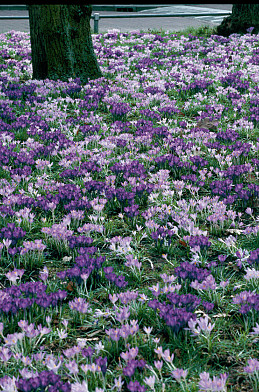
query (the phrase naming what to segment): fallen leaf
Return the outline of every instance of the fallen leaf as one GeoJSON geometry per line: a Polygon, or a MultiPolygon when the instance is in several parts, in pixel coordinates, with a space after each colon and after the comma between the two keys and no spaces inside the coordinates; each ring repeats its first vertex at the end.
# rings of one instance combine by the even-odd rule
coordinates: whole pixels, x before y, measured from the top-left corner
{"type": "Polygon", "coordinates": [[[247,175],[247,179],[250,181],[256,181],[257,180],[256,176],[250,173],[248,174],[247,175]]]}
{"type": "Polygon", "coordinates": [[[202,128],[208,129],[211,130],[216,130],[217,128],[218,123],[216,121],[212,121],[207,117],[206,117],[202,119],[197,122],[197,127],[202,128]]]}
{"type": "Polygon", "coordinates": [[[227,229],[226,231],[230,233],[238,234],[239,235],[243,233],[243,230],[237,229],[227,229]]]}
{"type": "Polygon", "coordinates": [[[88,338],[90,339],[87,338],[84,340],[89,341],[95,341],[100,339],[98,338],[88,338]]]}
{"type": "Polygon", "coordinates": [[[187,247],[187,243],[185,241],[179,240],[179,242],[182,246],[187,247]]]}
{"type": "Polygon", "coordinates": [[[66,289],[71,292],[72,292],[76,286],[74,282],[71,281],[67,284],[66,289]]]}

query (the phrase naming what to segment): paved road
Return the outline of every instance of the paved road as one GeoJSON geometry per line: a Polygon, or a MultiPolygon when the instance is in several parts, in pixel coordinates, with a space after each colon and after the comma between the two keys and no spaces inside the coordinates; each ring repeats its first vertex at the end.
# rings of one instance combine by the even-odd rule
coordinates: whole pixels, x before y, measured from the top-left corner
{"type": "MultiPolygon", "coordinates": [[[[152,29],[157,30],[161,29],[171,31],[181,31],[189,27],[214,26],[216,26],[221,23],[223,17],[211,17],[183,17],[173,18],[161,17],[151,18],[107,19],[101,19],[99,22],[99,32],[106,32],[111,29],[117,28],[122,32],[127,32],[138,29],[143,30],[147,30],[152,29]]],[[[232,11],[232,4],[195,4],[190,5],[182,4],[176,4],[137,12],[140,14],[143,13],[157,14],[172,13],[188,13],[213,12],[232,11]]],[[[0,20],[0,33],[6,32],[12,30],[29,32],[29,20],[0,20]]],[[[7,16],[11,15],[16,16],[24,16],[28,15],[28,11],[4,11],[0,10],[0,16],[7,16]]],[[[115,14],[120,15],[125,15],[125,12],[103,11],[99,11],[100,15],[108,15],[115,14]]],[[[93,21],[90,22],[93,29],[93,21]]]]}
{"type": "MultiPolygon", "coordinates": [[[[149,13],[158,14],[163,14],[194,13],[219,13],[232,10],[232,5],[228,4],[224,5],[215,5],[211,4],[195,5],[178,5],[173,5],[167,6],[157,8],[149,11],[149,13]]],[[[224,17],[225,16],[199,16],[191,18],[192,19],[207,22],[211,24],[220,24],[224,17]]],[[[145,13],[145,11],[141,11],[138,13],[145,13]]]]}

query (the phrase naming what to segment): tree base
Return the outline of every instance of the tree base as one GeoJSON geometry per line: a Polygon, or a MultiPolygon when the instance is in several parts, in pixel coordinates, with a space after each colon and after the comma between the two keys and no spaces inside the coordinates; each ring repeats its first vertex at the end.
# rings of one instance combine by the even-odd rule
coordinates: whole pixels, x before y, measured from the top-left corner
{"type": "Polygon", "coordinates": [[[222,23],[217,27],[216,31],[218,35],[221,35],[226,37],[230,35],[235,33],[240,34],[245,34],[250,27],[254,27],[252,32],[256,34],[259,32],[259,4],[233,4],[232,14],[228,17],[223,19],[222,23]]]}
{"type": "Polygon", "coordinates": [[[32,54],[33,79],[46,79],[67,81],[70,79],[80,78],[81,83],[86,83],[91,79],[95,79],[103,77],[95,55],[91,36],[90,21],[92,7],[88,5],[61,5],[29,5],[30,34],[32,54]]]}

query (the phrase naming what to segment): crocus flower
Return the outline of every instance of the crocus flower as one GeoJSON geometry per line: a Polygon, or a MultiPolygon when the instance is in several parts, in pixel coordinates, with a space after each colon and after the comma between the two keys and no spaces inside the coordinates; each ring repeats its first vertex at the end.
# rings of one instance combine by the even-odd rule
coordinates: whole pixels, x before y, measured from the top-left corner
{"type": "Polygon", "coordinates": [[[178,381],[182,379],[180,378],[186,378],[188,373],[188,370],[180,369],[181,368],[176,368],[176,369],[172,371],[172,374],[174,378],[178,381]]]}
{"type": "MultiPolygon", "coordinates": [[[[258,324],[257,322],[255,327],[253,327],[253,332],[250,332],[250,335],[259,335],[259,322],[258,324]]],[[[254,342],[257,342],[258,340],[259,339],[254,339],[254,342]]]]}
{"type": "Polygon", "coordinates": [[[259,371],[259,361],[255,358],[251,358],[248,360],[248,364],[245,368],[244,366],[244,372],[245,372],[249,374],[254,373],[259,371]]]}
{"type": "Polygon", "coordinates": [[[84,314],[89,312],[90,311],[89,307],[89,303],[86,303],[84,299],[79,297],[80,298],[75,298],[74,300],[69,302],[69,305],[70,309],[75,310],[79,312],[84,314]]]}
{"type": "Polygon", "coordinates": [[[15,269],[12,271],[10,271],[4,275],[9,279],[10,283],[11,282],[15,284],[16,284],[17,279],[21,278],[23,275],[25,271],[24,269],[18,270],[20,269],[15,269]]]}
{"type": "Polygon", "coordinates": [[[72,361],[71,361],[67,363],[65,363],[65,365],[71,374],[76,374],[80,371],[79,370],[78,366],[75,360],[74,360],[72,361]]]}
{"type": "Polygon", "coordinates": [[[13,353],[8,349],[10,348],[4,347],[0,347],[0,359],[5,362],[7,362],[13,355],[13,353]]]}
{"type": "Polygon", "coordinates": [[[195,321],[191,319],[191,320],[188,321],[188,324],[189,328],[185,328],[191,330],[192,332],[192,336],[196,336],[201,334],[201,332],[205,332],[205,334],[210,334],[215,325],[208,322],[209,319],[207,315],[206,314],[204,318],[196,319],[195,321]]]}
{"type": "Polygon", "coordinates": [[[244,279],[249,280],[247,281],[254,279],[259,279],[259,271],[254,269],[255,268],[248,268],[245,270],[246,274],[244,277],[244,279]]]}
{"type": "Polygon", "coordinates": [[[145,384],[150,388],[153,390],[154,390],[155,380],[156,382],[156,377],[154,376],[149,376],[151,377],[146,377],[144,380],[145,384]]]}
{"type": "Polygon", "coordinates": [[[117,388],[118,391],[121,391],[122,387],[124,383],[124,381],[122,381],[122,377],[120,375],[117,380],[115,377],[114,382],[114,388],[117,388]]]}
{"type": "Polygon", "coordinates": [[[49,273],[48,268],[45,266],[43,269],[43,271],[40,271],[39,274],[40,279],[44,282],[48,279],[49,273]]]}
{"type": "Polygon", "coordinates": [[[86,381],[83,381],[82,384],[79,382],[77,382],[73,384],[71,384],[71,392],[89,392],[88,385],[86,381]]]}
{"type": "Polygon", "coordinates": [[[212,391],[226,391],[226,381],[228,377],[227,373],[221,374],[220,373],[220,377],[217,377],[213,376],[213,380],[210,379],[210,377],[209,373],[204,372],[200,374],[199,388],[200,386],[199,392],[212,391]]]}

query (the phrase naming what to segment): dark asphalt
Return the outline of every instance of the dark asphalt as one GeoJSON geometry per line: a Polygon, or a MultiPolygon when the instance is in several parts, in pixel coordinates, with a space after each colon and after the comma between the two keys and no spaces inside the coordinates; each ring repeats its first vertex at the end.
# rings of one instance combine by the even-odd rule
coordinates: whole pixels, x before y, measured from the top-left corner
{"type": "MultiPolygon", "coordinates": [[[[222,17],[217,16],[211,17],[179,17],[175,18],[165,17],[117,19],[100,19],[99,24],[99,32],[106,32],[112,29],[118,29],[122,32],[127,32],[138,29],[146,31],[150,30],[181,31],[189,27],[216,26],[221,23],[222,17]]],[[[161,7],[138,12],[139,14],[143,13],[145,14],[149,13],[158,15],[162,13],[197,12],[203,12],[232,11],[232,4],[178,4],[170,5],[170,4],[165,7],[161,7]]],[[[29,32],[29,20],[12,20],[0,20],[0,33],[4,33],[11,30],[29,32]]],[[[28,12],[23,10],[15,11],[6,11],[0,10],[0,16],[24,16],[28,15],[28,12]]],[[[99,11],[99,15],[125,15],[125,12],[105,11],[99,11]]],[[[93,20],[91,20],[91,25],[93,29],[94,24],[93,20]]]]}

